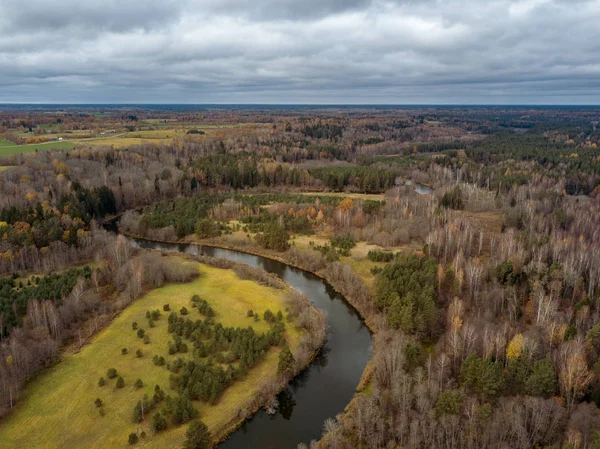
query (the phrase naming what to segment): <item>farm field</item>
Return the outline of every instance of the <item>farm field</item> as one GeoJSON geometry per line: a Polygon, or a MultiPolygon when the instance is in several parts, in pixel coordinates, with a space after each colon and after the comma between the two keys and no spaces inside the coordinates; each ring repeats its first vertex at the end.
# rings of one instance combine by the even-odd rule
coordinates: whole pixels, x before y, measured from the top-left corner
{"type": "MultiPolygon", "coordinates": [[[[169,355],[166,344],[173,339],[168,332],[167,317],[169,312],[163,312],[163,304],[169,304],[172,311],[178,311],[184,306],[190,310],[190,318],[201,316],[191,306],[190,297],[195,294],[206,300],[216,313],[215,320],[227,327],[246,327],[250,325],[259,333],[266,332],[270,326],[262,320],[255,322],[246,316],[249,309],[262,314],[267,308],[275,312],[284,309],[283,298],[285,291],[266,287],[247,280],[240,280],[233,271],[199,265],[200,277],[188,284],[169,284],[152,291],[133,303],[78,353],[66,356],[60,363],[37,376],[25,389],[16,410],[0,425],[0,440],[4,448],[55,448],[78,447],[84,448],[128,447],[127,438],[130,433],[145,431],[147,435],[135,447],[148,448],[181,447],[185,437],[186,424],[155,434],[150,427],[150,418],[137,425],[132,418],[134,405],[146,394],[152,397],[155,385],[159,385],[167,394],[176,395],[169,387],[169,369],[152,364],[153,355],[163,356],[168,364],[181,354],[169,355]],[[122,389],[115,388],[115,379],[107,379],[106,386],[98,387],[98,379],[106,375],[108,368],[115,368],[126,384],[122,389]],[[146,311],[161,309],[161,316],[153,329],[147,326],[146,311]],[[135,320],[150,338],[150,344],[144,344],[131,327],[135,320]],[[93,403],[99,397],[104,403],[105,416],[101,416],[93,403]],[[135,389],[134,384],[139,377],[144,383],[143,388],[135,389]],[[143,355],[140,359],[135,354],[139,348],[143,355]],[[122,356],[122,348],[127,348],[128,353],[122,356]],[[65,432],[67,422],[69,431],[65,432]]],[[[239,408],[251,398],[264,379],[276,372],[279,349],[271,349],[263,360],[251,370],[244,380],[236,382],[227,388],[214,407],[194,400],[194,407],[214,435],[227,426],[237,415],[239,408]]],[[[298,345],[300,333],[287,324],[286,338],[292,350],[298,345]]]]}
{"type": "Polygon", "coordinates": [[[16,154],[29,153],[33,152],[37,149],[38,150],[63,149],[70,149],[76,147],[72,142],[62,141],[53,141],[51,142],[47,142],[35,144],[15,145],[10,142],[9,141],[10,145],[4,145],[3,142],[0,142],[0,157],[4,157],[16,154]]]}

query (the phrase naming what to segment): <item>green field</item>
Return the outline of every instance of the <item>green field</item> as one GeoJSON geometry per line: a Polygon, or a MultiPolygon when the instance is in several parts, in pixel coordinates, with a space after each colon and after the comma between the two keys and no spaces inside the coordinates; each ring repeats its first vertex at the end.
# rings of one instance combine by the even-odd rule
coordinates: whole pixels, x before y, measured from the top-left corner
{"type": "MultiPolygon", "coordinates": [[[[167,313],[163,313],[154,328],[149,328],[145,316],[147,310],[162,309],[163,304],[169,303],[172,310],[178,310],[183,306],[189,307],[191,319],[198,315],[196,310],[190,308],[190,297],[195,294],[208,301],[216,313],[215,320],[226,326],[253,326],[257,332],[267,331],[269,327],[263,320],[256,323],[246,315],[249,308],[262,313],[268,308],[275,312],[284,309],[283,298],[285,291],[261,286],[251,281],[240,280],[232,270],[225,270],[199,265],[201,277],[188,284],[170,284],[152,291],[133,303],[78,353],[66,356],[63,361],[38,376],[26,387],[17,407],[0,425],[0,439],[2,448],[128,448],[127,438],[130,433],[145,431],[147,436],[134,447],[153,448],[182,447],[187,426],[169,427],[166,431],[156,434],[150,429],[148,417],[143,423],[135,424],[132,419],[133,408],[145,393],[152,397],[155,384],[159,384],[167,394],[176,395],[169,387],[169,371],[164,367],[155,366],[151,360],[154,354],[165,356],[167,363],[181,355],[168,355],[167,344],[172,338],[167,329],[167,313]],[[97,380],[114,366],[125,381],[125,387],[117,390],[114,378],[101,388],[97,380]],[[132,329],[133,321],[140,323],[150,338],[150,344],[145,345],[132,329]],[[105,416],[101,416],[94,404],[96,397],[104,402],[105,416]],[[139,377],[144,383],[144,388],[135,390],[134,383],[139,377]],[[143,350],[143,358],[137,358],[135,354],[137,349],[143,350]],[[125,347],[129,353],[123,356],[120,350],[125,347]]],[[[242,404],[250,400],[263,379],[276,372],[279,349],[271,349],[266,358],[250,371],[246,378],[231,385],[213,407],[196,401],[194,405],[214,435],[229,427],[242,404]]],[[[286,337],[292,350],[298,345],[300,333],[287,324],[286,337]]]]}
{"type": "Polygon", "coordinates": [[[11,142],[7,142],[11,145],[4,144],[8,141],[2,141],[0,144],[0,157],[5,157],[16,154],[26,153],[30,153],[35,151],[36,149],[42,151],[42,150],[59,149],[71,149],[75,147],[73,143],[64,141],[58,142],[59,141],[35,144],[21,145],[15,145],[11,142]]]}

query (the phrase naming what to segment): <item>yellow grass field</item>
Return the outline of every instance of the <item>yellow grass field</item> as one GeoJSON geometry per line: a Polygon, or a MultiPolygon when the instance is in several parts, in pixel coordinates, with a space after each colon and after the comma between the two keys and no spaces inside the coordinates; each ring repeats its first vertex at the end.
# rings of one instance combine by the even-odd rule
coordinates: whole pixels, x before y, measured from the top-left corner
{"type": "MultiPolygon", "coordinates": [[[[152,291],[133,303],[78,353],[65,356],[60,363],[37,376],[25,389],[16,409],[0,425],[0,445],[3,449],[108,448],[129,448],[127,440],[129,433],[144,430],[147,436],[134,447],[145,448],[161,448],[182,447],[187,426],[169,427],[166,431],[156,434],[150,429],[148,416],[142,424],[133,424],[132,415],[134,406],[145,393],[152,397],[155,385],[159,384],[167,394],[176,395],[169,387],[169,371],[164,367],[155,366],[151,360],[154,354],[165,356],[167,363],[182,355],[168,355],[167,344],[172,338],[167,329],[167,312],[162,312],[162,304],[169,304],[172,310],[178,311],[183,305],[189,309],[191,319],[199,314],[191,306],[190,299],[193,293],[208,301],[216,313],[216,320],[226,326],[253,326],[257,332],[265,332],[269,326],[263,321],[256,322],[246,316],[249,309],[262,313],[268,308],[275,312],[284,309],[283,298],[285,291],[261,286],[251,281],[239,279],[232,270],[225,270],[199,265],[201,276],[193,282],[185,284],[170,284],[152,291]],[[99,388],[98,379],[106,374],[108,368],[115,368],[125,381],[125,388],[115,389],[115,379],[107,379],[107,385],[99,388]],[[161,317],[154,328],[149,328],[145,316],[146,310],[161,309],[161,317]],[[150,344],[145,345],[132,329],[134,320],[149,334],[150,344]],[[94,404],[96,397],[104,402],[105,416],[101,416],[94,404]],[[145,383],[143,388],[135,391],[134,382],[139,378],[145,383]],[[143,358],[137,358],[135,354],[137,349],[143,350],[143,358]],[[122,355],[121,348],[128,348],[128,354],[122,355]]],[[[200,417],[209,427],[213,434],[222,432],[236,416],[241,404],[248,402],[264,378],[276,371],[279,349],[273,349],[243,380],[235,383],[226,390],[217,404],[212,407],[195,400],[194,405],[200,412],[200,417]]],[[[286,327],[286,337],[292,350],[298,346],[300,335],[289,323],[286,327]]]]}

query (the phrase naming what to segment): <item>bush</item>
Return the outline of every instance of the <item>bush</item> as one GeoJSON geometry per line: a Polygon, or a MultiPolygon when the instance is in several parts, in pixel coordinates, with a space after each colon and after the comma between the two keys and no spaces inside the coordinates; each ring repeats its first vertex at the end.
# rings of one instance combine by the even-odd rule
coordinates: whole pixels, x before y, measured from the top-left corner
{"type": "Polygon", "coordinates": [[[109,379],[113,379],[113,378],[117,377],[117,371],[115,368],[111,368],[107,370],[107,376],[109,379]]]}
{"type": "Polygon", "coordinates": [[[116,387],[119,388],[123,388],[125,385],[123,377],[119,376],[116,383],[116,387]]]}
{"type": "Polygon", "coordinates": [[[95,406],[98,408],[102,407],[103,403],[103,402],[100,398],[96,398],[94,402],[95,406]]]}
{"type": "Polygon", "coordinates": [[[389,262],[394,259],[394,254],[390,252],[378,251],[369,251],[367,255],[369,260],[373,261],[374,262],[389,262]]]}
{"type": "Polygon", "coordinates": [[[331,246],[339,249],[341,254],[345,256],[349,255],[349,250],[353,248],[356,244],[352,236],[345,235],[347,236],[337,236],[331,239],[331,246]]]}
{"type": "Polygon", "coordinates": [[[180,310],[180,314],[183,315],[187,315],[189,313],[187,308],[186,307],[182,307],[180,310]]]}
{"type": "Polygon", "coordinates": [[[278,251],[286,251],[289,247],[289,235],[283,226],[281,226],[275,221],[264,226],[264,232],[256,234],[255,241],[261,246],[267,249],[272,249],[278,251]]]}
{"type": "Polygon", "coordinates": [[[105,381],[104,377],[100,377],[98,381],[98,386],[101,387],[105,385],[106,385],[106,379],[105,381]]]}
{"type": "Polygon", "coordinates": [[[132,329],[135,330],[137,329],[138,325],[138,323],[137,322],[133,322],[132,325],[132,329]]]}
{"type": "Polygon", "coordinates": [[[281,374],[288,374],[293,372],[295,361],[294,357],[290,350],[287,344],[280,353],[279,355],[277,372],[281,374]]]}
{"type": "Polygon", "coordinates": [[[143,355],[142,351],[139,348],[136,352],[136,356],[137,358],[141,358],[143,355]]]}
{"type": "Polygon", "coordinates": [[[123,354],[121,355],[126,355],[128,353],[128,349],[126,348],[122,348],[121,353],[123,354]]]}
{"type": "Polygon", "coordinates": [[[446,415],[459,415],[460,413],[463,398],[461,392],[458,390],[447,390],[440,393],[434,407],[434,411],[436,418],[446,415]]]}
{"type": "Polygon", "coordinates": [[[271,323],[275,321],[275,315],[268,309],[264,312],[263,319],[269,323],[271,323]]]}
{"type": "Polygon", "coordinates": [[[138,328],[137,334],[138,338],[143,338],[145,334],[145,333],[144,329],[140,328],[139,330],[138,328]]]}
{"type": "Polygon", "coordinates": [[[163,311],[167,312],[170,311],[170,306],[169,304],[165,304],[164,306],[163,304],[163,311]]]}
{"type": "Polygon", "coordinates": [[[195,228],[195,232],[198,238],[206,238],[215,237],[221,235],[221,226],[212,219],[207,218],[205,219],[201,219],[196,222],[195,228]]]}
{"type": "Polygon", "coordinates": [[[143,339],[144,344],[148,344],[150,343],[150,339],[148,335],[145,335],[143,339]]]}
{"type": "Polygon", "coordinates": [[[462,209],[463,207],[462,193],[460,188],[457,186],[451,190],[447,191],[443,196],[440,202],[440,205],[445,208],[458,209],[462,209]]]}
{"type": "Polygon", "coordinates": [[[138,441],[138,437],[136,433],[130,433],[128,439],[128,443],[131,445],[133,445],[137,443],[138,441]]]}
{"type": "Polygon", "coordinates": [[[211,435],[209,430],[205,423],[199,420],[190,424],[186,432],[186,440],[183,446],[184,449],[205,449],[209,447],[211,440],[211,435]]]}
{"type": "Polygon", "coordinates": [[[248,310],[247,315],[249,317],[253,317],[254,315],[254,314],[253,310],[248,310]]]}
{"type": "Polygon", "coordinates": [[[153,430],[157,432],[164,431],[167,427],[167,423],[166,419],[162,416],[160,412],[157,412],[157,413],[153,415],[151,425],[153,430]]]}
{"type": "Polygon", "coordinates": [[[137,379],[134,385],[136,389],[142,388],[144,385],[142,380],[141,379],[137,379]]]}
{"type": "Polygon", "coordinates": [[[376,275],[382,272],[383,268],[381,267],[375,266],[370,268],[370,272],[372,275],[376,275]]]}

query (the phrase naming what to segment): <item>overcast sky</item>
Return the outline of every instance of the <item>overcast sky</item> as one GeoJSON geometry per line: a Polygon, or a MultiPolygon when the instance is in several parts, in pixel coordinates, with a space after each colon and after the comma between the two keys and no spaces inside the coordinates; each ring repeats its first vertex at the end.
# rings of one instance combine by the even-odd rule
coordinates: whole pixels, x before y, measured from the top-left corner
{"type": "Polygon", "coordinates": [[[111,103],[251,103],[484,104],[600,104],[600,0],[202,0],[198,1],[146,0],[0,0],[0,102],[111,103]]]}

